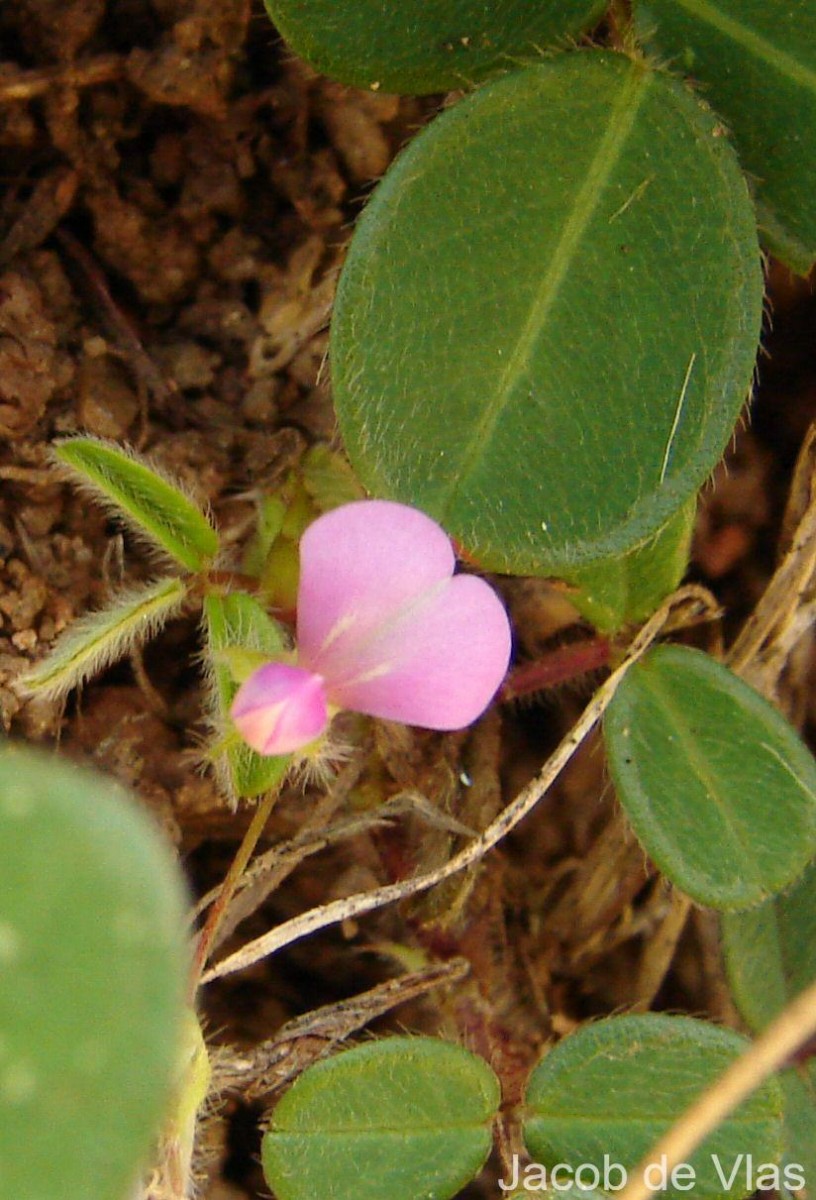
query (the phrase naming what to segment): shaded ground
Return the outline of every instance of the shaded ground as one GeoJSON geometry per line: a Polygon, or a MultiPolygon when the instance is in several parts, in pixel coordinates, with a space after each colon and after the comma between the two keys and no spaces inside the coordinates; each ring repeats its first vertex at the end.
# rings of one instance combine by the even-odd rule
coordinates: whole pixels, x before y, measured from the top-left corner
{"type": "MultiPolygon", "coordinates": [[[[236,549],[248,533],[254,490],[275,488],[310,444],[335,438],[324,359],[333,289],[352,220],[397,147],[437,104],[355,92],[316,78],[286,55],[259,6],[238,0],[19,0],[0,9],[0,715],[12,735],[93,763],[131,785],[168,831],[200,892],[218,883],[248,816],[231,812],[198,762],[202,708],[195,616],[176,622],[140,661],[116,667],[67,706],[19,701],[10,683],[74,617],[103,602],[121,578],[146,578],[151,565],[104,515],[48,473],[46,448],[53,437],[81,430],[135,444],[188,483],[211,507],[236,549]]],[[[401,1007],[374,1027],[440,1031],[488,1056],[512,1096],[544,1042],[586,1018],[643,1003],[734,1021],[721,978],[715,925],[707,913],[693,912],[672,954],[655,937],[671,920],[671,898],[625,830],[609,792],[598,747],[590,745],[569,770],[551,801],[471,881],[298,945],[278,958],[206,990],[203,1003],[214,1042],[248,1050],[293,1017],[393,978],[420,951],[432,965],[465,956],[470,976],[401,1007]]],[[[481,829],[532,774],[590,693],[585,679],[522,707],[494,711],[469,733],[442,738],[384,726],[358,728],[359,749],[328,794],[290,789],[270,822],[270,845],[306,827],[317,834],[349,815],[363,818],[390,796],[418,792],[465,826],[481,829]]],[[[717,590],[726,607],[728,630],[745,617],[770,574],[788,481],[799,443],[816,409],[815,307],[809,289],[775,268],[770,276],[774,324],[760,368],[761,391],[751,421],[702,502],[693,571],[717,590]]],[[[443,861],[457,842],[450,826],[411,806],[397,823],[347,836],[294,869],[236,936],[235,945],[297,911],[443,861]]],[[[207,1135],[212,1149],[204,1197],[244,1197],[264,1190],[256,1162],[262,1086],[234,1074],[207,1135]]],[[[539,582],[505,584],[523,659],[584,635],[565,599],[539,582]]],[[[805,727],[811,722],[809,646],[790,685],[792,712],[805,727]]],[[[301,1060],[327,1043],[324,1029],[303,1042],[301,1060]]]]}

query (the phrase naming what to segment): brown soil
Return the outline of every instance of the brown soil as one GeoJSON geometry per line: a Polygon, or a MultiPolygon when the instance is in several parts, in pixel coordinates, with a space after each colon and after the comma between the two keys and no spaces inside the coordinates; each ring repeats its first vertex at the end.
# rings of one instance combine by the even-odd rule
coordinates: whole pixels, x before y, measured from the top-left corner
{"type": "MultiPolygon", "coordinates": [[[[21,701],[12,682],[76,616],[103,602],[121,578],[146,578],[151,564],[100,510],[52,476],[46,455],[52,438],[81,430],[142,448],[206,499],[235,546],[247,537],[255,491],[274,488],[311,444],[336,438],[324,361],[333,288],[354,216],[397,148],[438,104],[353,91],[316,77],[283,49],[259,4],[238,0],[19,0],[0,9],[0,144],[3,154],[0,247],[0,717],[13,736],[88,762],[130,784],[175,842],[197,894],[220,881],[249,816],[231,810],[198,762],[203,702],[195,618],[176,621],[144,656],[108,671],[67,705],[21,701]]],[[[255,1063],[242,1077],[233,1050],[250,1051],[290,1019],[393,979],[421,958],[431,966],[466,958],[471,972],[389,1011],[390,1001],[375,1007],[374,1029],[438,1031],[479,1051],[492,1062],[512,1098],[542,1045],[589,1017],[646,1003],[735,1022],[719,964],[716,925],[708,914],[693,911],[673,953],[664,957],[657,934],[671,917],[671,897],[623,826],[595,743],[577,758],[544,807],[467,881],[300,943],[274,959],[205,989],[201,1002],[213,1043],[222,1045],[223,1092],[206,1133],[211,1148],[200,1195],[212,1200],[266,1193],[257,1163],[261,1109],[288,1071],[255,1063]]],[[[273,816],[263,849],[307,828],[316,835],[401,793],[420,793],[456,822],[480,829],[534,772],[590,694],[585,678],[523,705],[496,710],[466,734],[443,737],[383,726],[358,730],[359,748],[330,790],[289,788],[273,816]]],[[[771,573],[792,464],[816,408],[815,306],[809,287],[774,267],[769,278],[774,322],[759,369],[761,391],[751,419],[702,500],[693,571],[723,599],[729,633],[747,614],[771,573]]],[[[230,939],[230,949],[298,911],[443,861],[458,842],[452,827],[410,804],[399,820],[373,831],[362,824],[292,870],[230,939]]],[[[539,582],[506,582],[522,659],[586,637],[564,595],[539,582]]],[[[332,1014],[291,1044],[286,1062],[297,1067],[351,1032],[332,1014]]],[[[804,728],[810,723],[808,646],[791,687],[791,710],[804,728]]]]}

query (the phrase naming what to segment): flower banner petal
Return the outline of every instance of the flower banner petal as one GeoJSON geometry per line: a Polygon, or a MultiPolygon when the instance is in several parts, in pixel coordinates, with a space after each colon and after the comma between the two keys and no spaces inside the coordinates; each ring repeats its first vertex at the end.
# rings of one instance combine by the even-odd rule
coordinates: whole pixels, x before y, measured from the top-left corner
{"type": "Polygon", "coordinates": [[[374,500],[351,503],[323,515],[308,528],[301,539],[301,572],[298,599],[298,632],[299,661],[314,671],[328,675],[335,650],[342,644],[344,659],[351,644],[365,641],[381,624],[428,589],[452,576],[456,560],[449,538],[436,523],[417,509],[388,501],[374,500]]]}
{"type": "Polygon", "coordinates": [[[460,575],[427,592],[426,597],[388,625],[357,654],[355,675],[345,680],[329,679],[327,686],[332,704],[377,717],[438,730],[462,729],[481,715],[498,689],[507,670],[511,647],[509,622],[501,601],[487,582],[472,576],[460,575]]]}

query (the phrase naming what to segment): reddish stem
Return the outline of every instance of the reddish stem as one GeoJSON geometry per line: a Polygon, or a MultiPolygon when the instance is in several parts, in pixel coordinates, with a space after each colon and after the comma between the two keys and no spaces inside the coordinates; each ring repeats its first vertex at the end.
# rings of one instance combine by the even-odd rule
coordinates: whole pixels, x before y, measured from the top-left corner
{"type": "Polygon", "coordinates": [[[538,659],[520,664],[510,672],[499,694],[500,702],[505,703],[569,681],[578,676],[608,665],[610,656],[610,644],[607,638],[597,637],[558,647],[538,659]]]}
{"type": "Polygon", "coordinates": [[[227,588],[236,587],[251,593],[257,593],[260,589],[260,581],[255,577],[241,572],[211,569],[207,573],[207,580],[212,586],[227,588]]]}

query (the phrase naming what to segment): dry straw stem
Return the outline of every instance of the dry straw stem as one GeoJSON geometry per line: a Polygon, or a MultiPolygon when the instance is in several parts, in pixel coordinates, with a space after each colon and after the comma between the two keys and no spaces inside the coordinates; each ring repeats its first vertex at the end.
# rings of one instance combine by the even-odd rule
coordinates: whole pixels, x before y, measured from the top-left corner
{"type": "Polygon", "coordinates": [[[314,932],[424,891],[474,865],[531,812],[558,776],[589,732],[606,710],[629,667],[643,655],[660,633],[673,610],[690,602],[697,610],[710,608],[710,599],[703,589],[691,586],[681,589],[668,599],[643,627],[633,641],[623,662],[597,691],[574,727],[564,738],[536,778],[507,806],[493,823],[441,868],[370,892],[356,894],[309,911],[280,925],[215,965],[203,975],[201,982],[205,983],[243,969],[314,932]]]}
{"type": "Polygon", "coordinates": [[[672,963],[692,905],[691,899],[677,889],[671,889],[668,909],[643,955],[636,978],[634,992],[637,997],[636,1003],[631,1007],[631,1011],[648,1012],[672,963]]]}
{"type": "Polygon", "coordinates": [[[223,1055],[218,1065],[218,1083],[222,1090],[236,1090],[249,1103],[278,1091],[315,1061],[326,1057],[340,1045],[373,1021],[405,1003],[423,996],[436,987],[448,987],[466,978],[471,966],[464,958],[456,957],[444,963],[436,963],[386,981],[361,994],[306,1013],[285,1024],[273,1037],[245,1052],[223,1055]]]}
{"type": "MultiPolygon", "coordinates": [[[[400,813],[411,812],[430,826],[472,836],[474,831],[451,820],[438,820],[442,814],[423,798],[402,793],[391,798],[372,812],[340,820],[326,827],[338,804],[335,800],[336,786],[327,795],[329,806],[319,805],[315,812],[319,819],[290,840],[276,846],[255,858],[242,875],[234,896],[227,908],[210,947],[210,957],[241,922],[253,914],[273,891],[307,858],[343,841],[375,829],[389,826],[400,813]]],[[[222,885],[218,885],[200,900],[192,916],[197,917],[215,901],[222,885]]],[[[360,761],[351,764],[354,776],[359,777],[360,761]]]]}
{"type": "Polygon", "coordinates": [[[675,1125],[657,1142],[632,1175],[629,1183],[619,1195],[619,1200],[647,1200],[656,1193],[645,1181],[645,1173],[651,1164],[665,1164],[668,1172],[687,1159],[709,1134],[715,1130],[741,1102],[790,1059],[816,1031],[816,980],[807,989],[794,999],[741,1057],[692,1105],[675,1125]]]}
{"type": "Polygon", "coordinates": [[[812,426],[805,440],[797,462],[791,496],[785,516],[787,549],[763,595],[730,650],[726,661],[730,668],[772,699],[778,678],[793,648],[813,621],[813,578],[816,567],[816,426],[812,426]]]}
{"type": "Polygon", "coordinates": [[[64,66],[32,70],[19,70],[6,63],[0,65],[0,104],[31,100],[55,88],[81,88],[115,81],[124,74],[124,61],[119,55],[106,55],[64,66]]]}

